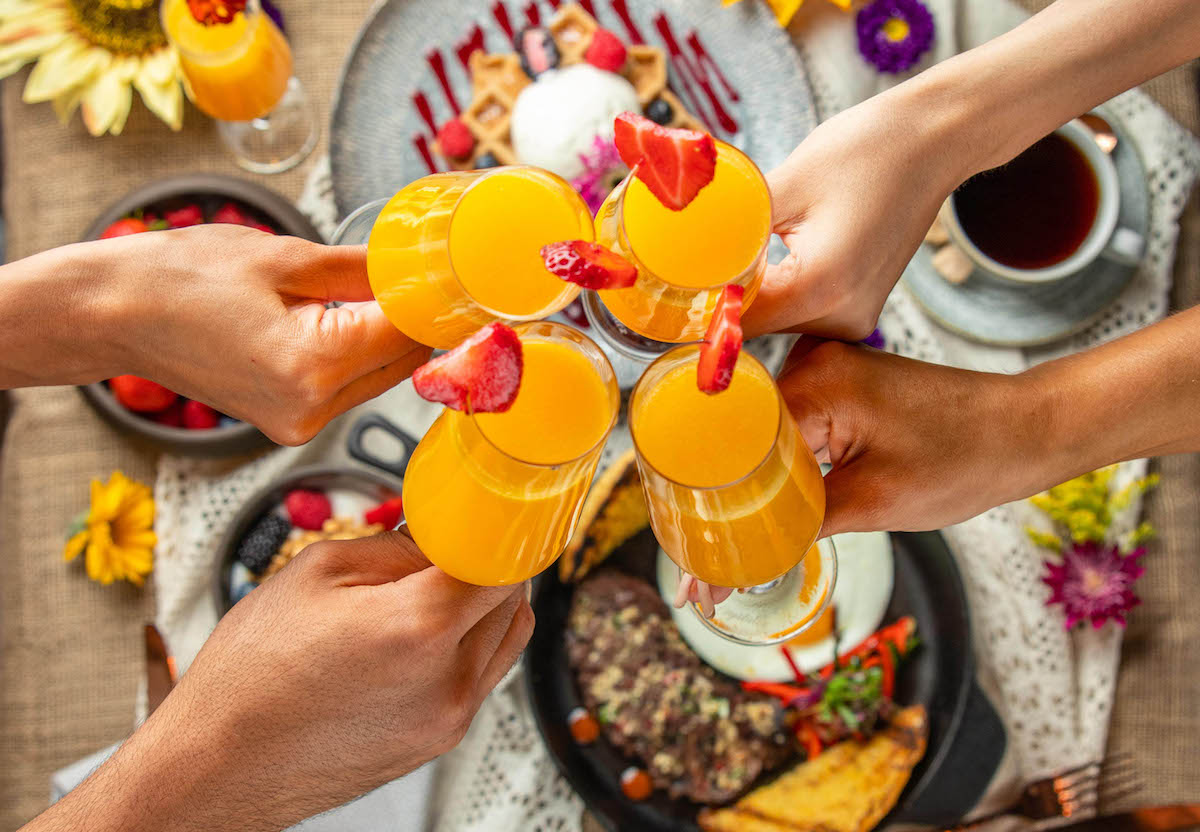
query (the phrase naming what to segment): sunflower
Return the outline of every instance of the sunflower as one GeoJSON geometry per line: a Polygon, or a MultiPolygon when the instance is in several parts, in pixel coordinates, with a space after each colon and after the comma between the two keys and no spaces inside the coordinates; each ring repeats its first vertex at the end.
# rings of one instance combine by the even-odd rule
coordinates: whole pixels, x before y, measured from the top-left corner
{"type": "Polygon", "coordinates": [[[88,131],[95,136],[122,132],[132,105],[132,90],[136,88],[147,107],[175,131],[182,126],[183,96],[178,58],[163,33],[159,20],[159,0],[0,0],[0,78],[8,77],[28,63],[37,62],[24,88],[23,100],[28,103],[51,101],[60,121],[65,124],[79,108],[88,131]]]}
{"type": "Polygon", "coordinates": [[[157,539],[153,529],[155,506],[150,490],[146,485],[129,479],[121,471],[114,471],[106,485],[95,479],[91,484],[91,508],[76,520],[64,551],[64,560],[70,561],[86,550],[86,568],[89,578],[106,585],[121,578],[141,587],[153,566],[153,548],[157,539]]]}
{"type": "MultiPolygon", "coordinates": [[[[805,0],[764,0],[773,11],[780,26],[786,27],[797,13],[805,0]]],[[[853,0],[829,0],[844,11],[848,11],[852,4],[853,0]]],[[[722,6],[733,5],[741,0],[722,0],[722,6]]]]}

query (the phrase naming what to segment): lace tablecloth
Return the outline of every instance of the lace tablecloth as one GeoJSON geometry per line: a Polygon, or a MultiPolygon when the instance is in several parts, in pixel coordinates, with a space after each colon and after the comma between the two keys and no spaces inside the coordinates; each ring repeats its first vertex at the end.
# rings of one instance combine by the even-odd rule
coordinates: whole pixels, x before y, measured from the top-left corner
{"type": "MultiPolygon", "coordinates": [[[[983,804],[993,806],[1031,779],[1103,757],[1120,649],[1120,629],[1063,631],[1059,614],[1045,608],[1046,588],[1038,581],[1042,557],[1023,536],[1027,505],[1013,503],[944,531],[967,582],[981,680],[1006,724],[1010,751],[983,804]]],[[[1200,168],[1200,145],[1145,95],[1132,90],[1109,104],[1136,141],[1149,176],[1151,219],[1145,263],[1117,302],[1089,329],[1059,344],[1034,350],[990,348],[970,343],[933,325],[901,287],[892,294],[879,321],[890,350],[913,358],[985,370],[1013,373],[1042,360],[1095,345],[1161,318],[1166,313],[1179,214],[1200,168]]],[[[313,460],[342,459],[341,440],[353,412],[304,449],[282,449],[236,469],[165,456],[160,463],[156,494],[159,506],[160,543],[156,582],[159,624],[185,668],[217,621],[210,585],[216,540],[248,493],[285,470],[313,460]]],[[[536,733],[522,689],[513,673],[486,702],[461,746],[438,762],[429,824],[440,832],[515,830],[538,832],[579,830],[583,805],[555,770],[536,733]]],[[[856,55],[852,17],[822,14],[813,21],[799,44],[823,118],[894,83],[870,71],[856,55]]],[[[965,4],[936,0],[930,3],[939,32],[932,62],[984,41],[1018,23],[1025,14],[1004,0],[965,4]]],[[[405,385],[361,409],[380,409],[416,433],[428,426],[435,413],[405,385]]],[[[336,223],[326,160],[314,167],[300,205],[328,235],[336,223]]],[[[1119,476],[1130,479],[1146,470],[1144,460],[1123,465],[1119,476]]],[[[399,817],[386,828],[418,828],[399,817]]],[[[1132,506],[1126,521],[1136,517],[1139,506],[1132,506]]]]}

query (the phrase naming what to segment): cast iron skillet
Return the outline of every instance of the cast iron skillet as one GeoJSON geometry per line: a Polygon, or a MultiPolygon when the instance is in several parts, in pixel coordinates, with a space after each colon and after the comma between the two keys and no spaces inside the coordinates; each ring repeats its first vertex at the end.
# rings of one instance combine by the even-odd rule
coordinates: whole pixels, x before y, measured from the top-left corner
{"type": "MultiPolygon", "coordinates": [[[[886,621],[908,614],[917,619],[922,645],[898,673],[896,697],[901,704],[924,703],[929,714],[930,728],[928,748],[888,821],[949,825],[961,819],[978,801],[1002,758],[1006,742],[1002,724],[975,682],[966,599],[959,572],[941,536],[936,533],[892,534],[895,553],[895,585],[886,621]]],[[[610,829],[647,831],[694,830],[698,804],[657,793],[647,802],[632,803],[621,794],[618,775],[630,763],[602,739],[589,747],[573,742],[567,726],[567,714],[582,703],[570,671],[563,636],[574,587],[560,583],[553,568],[538,578],[531,599],[538,623],[524,656],[526,683],[539,729],[557,766],[596,816],[610,829]]],[[[658,545],[648,530],[632,540],[611,557],[614,566],[651,580],[658,545]]]]}

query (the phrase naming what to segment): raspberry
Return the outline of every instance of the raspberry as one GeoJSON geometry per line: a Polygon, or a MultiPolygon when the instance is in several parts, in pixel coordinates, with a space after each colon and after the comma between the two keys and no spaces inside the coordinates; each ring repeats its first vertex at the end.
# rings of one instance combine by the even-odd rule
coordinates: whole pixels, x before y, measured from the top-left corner
{"type": "Polygon", "coordinates": [[[239,544],[236,558],[255,574],[260,574],[265,571],[280,548],[291,532],[291,524],[285,519],[271,512],[261,518],[239,544]]]}
{"type": "Polygon", "coordinates": [[[219,414],[212,408],[201,402],[193,400],[187,400],[182,407],[182,425],[189,429],[211,429],[218,426],[220,419],[219,414]]]}
{"type": "Polygon", "coordinates": [[[385,501],[366,512],[364,516],[365,522],[369,524],[378,524],[383,526],[385,530],[395,529],[403,516],[403,503],[402,498],[398,496],[385,501]]]}
{"type": "Polygon", "coordinates": [[[446,157],[452,159],[463,159],[469,156],[475,147],[475,139],[466,124],[458,118],[452,118],[443,124],[438,133],[436,139],[439,150],[446,157]]]}
{"type": "Polygon", "coordinates": [[[204,223],[204,217],[201,209],[198,205],[190,204],[173,211],[167,211],[164,216],[165,220],[170,228],[178,228],[191,226],[204,223]]]}
{"type": "Polygon", "coordinates": [[[328,497],[319,491],[304,489],[296,489],[287,494],[284,501],[289,517],[293,525],[299,528],[309,530],[321,530],[324,522],[332,516],[332,507],[328,497]]]}
{"type": "Polygon", "coordinates": [[[609,30],[601,28],[595,31],[591,43],[585,53],[585,60],[600,69],[611,72],[619,72],[623,67],[626,61],[627,52],[624,44],[614,33],[609,30]]]}

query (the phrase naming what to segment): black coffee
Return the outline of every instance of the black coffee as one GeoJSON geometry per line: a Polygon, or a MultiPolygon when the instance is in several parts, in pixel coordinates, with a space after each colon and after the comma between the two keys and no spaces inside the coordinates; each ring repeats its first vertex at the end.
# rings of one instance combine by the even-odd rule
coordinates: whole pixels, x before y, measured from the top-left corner
{"type": "Polygon", "coordinates": [[[977,175],[966,182],[955,192],[953,205],[960,224],[967,237],[987,256],[1006,266],[1023,269],[1045,268],[1065,260],[1079,248],[1092,228],[1099,206],[1099,187],[1096,176],[1089,162],[1074,144],[1055,132],[1039,141],[1006,165],[977,175]]]}

